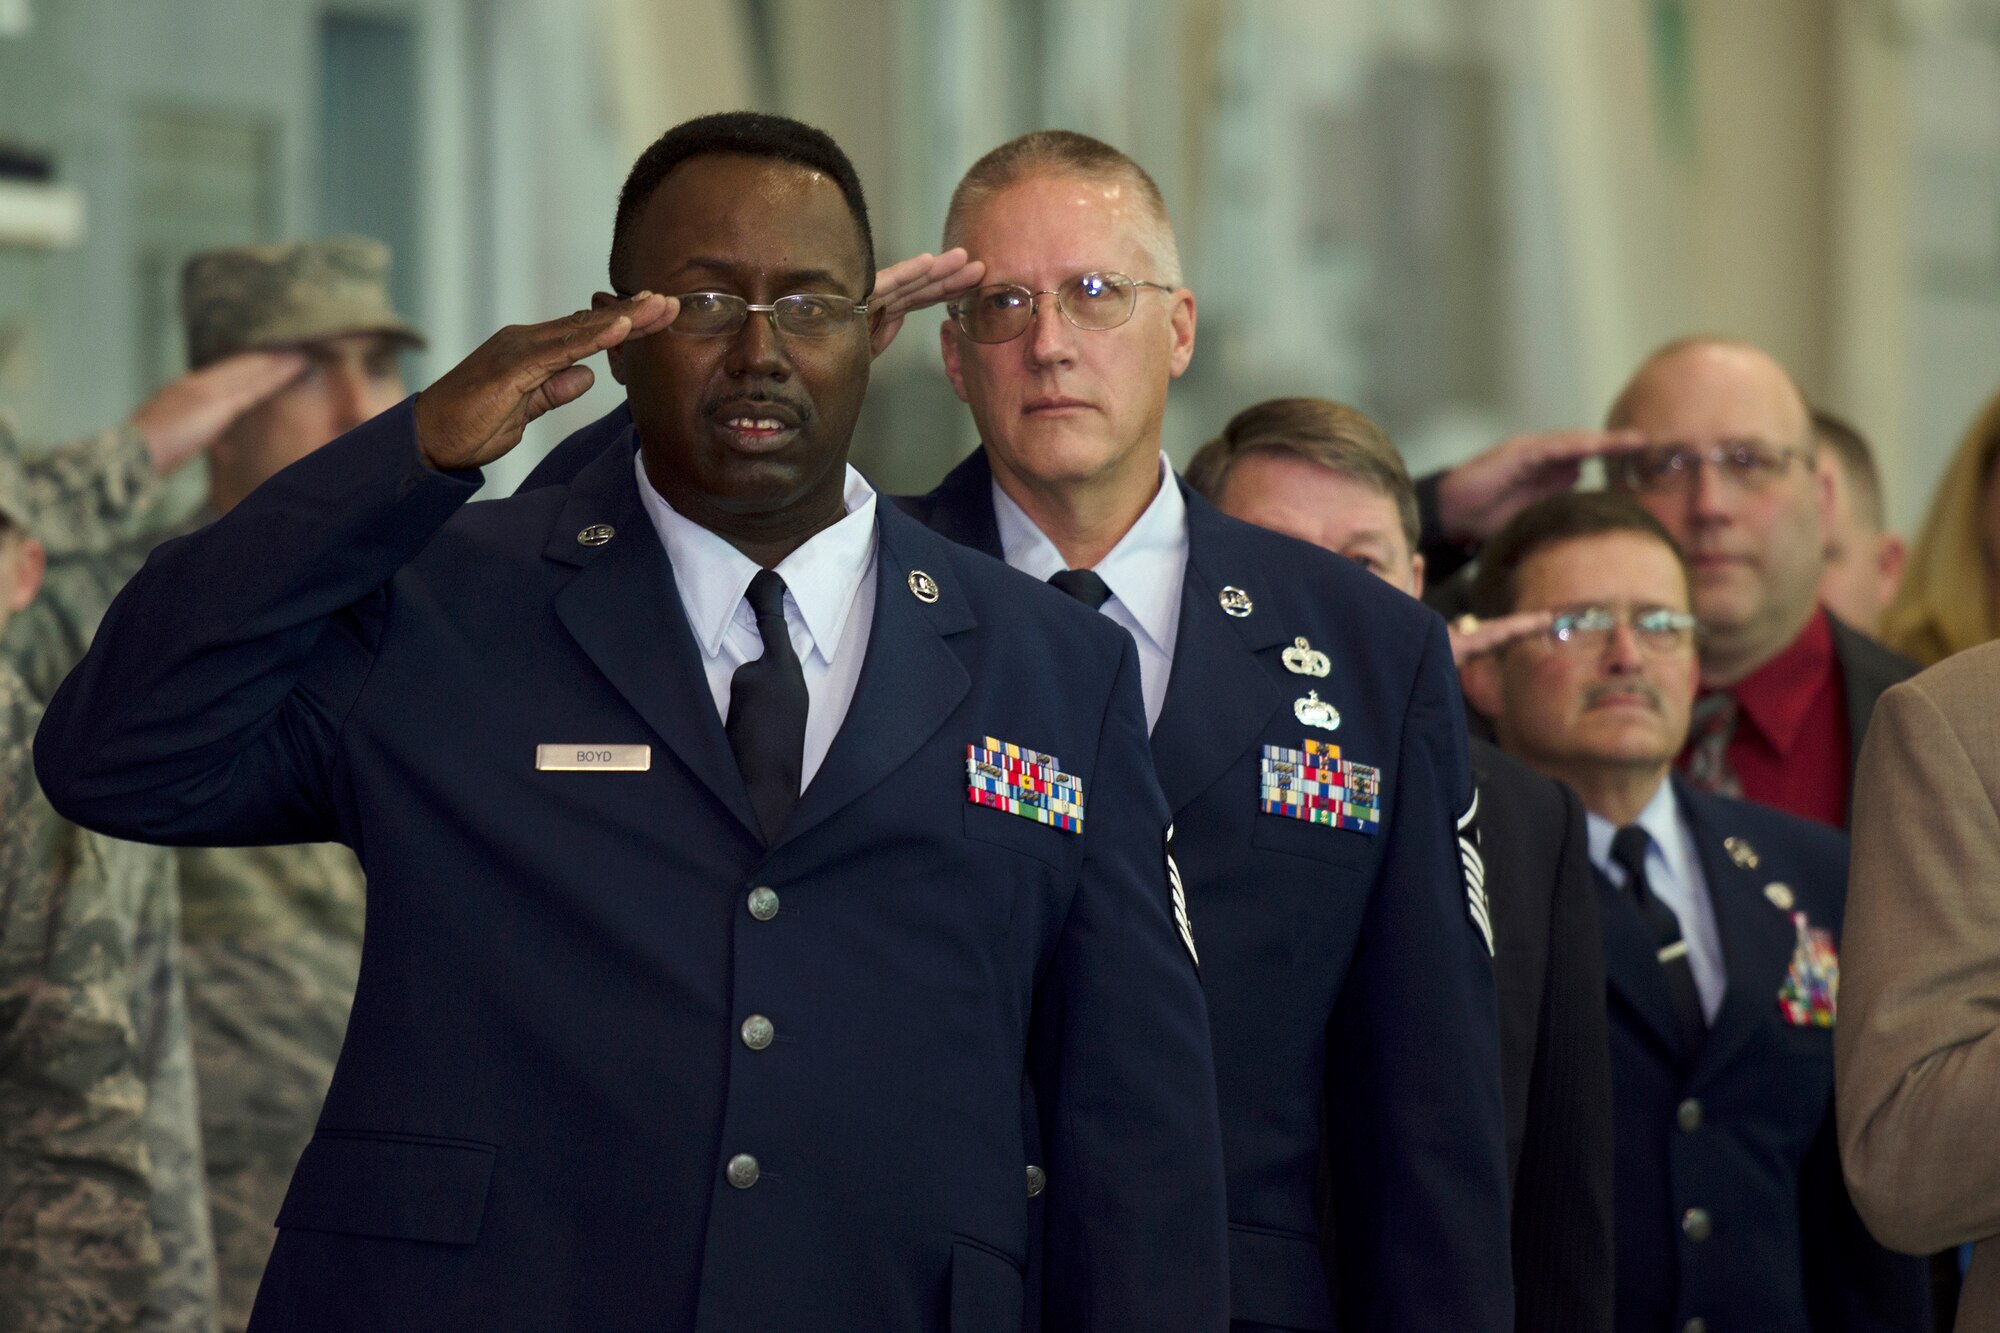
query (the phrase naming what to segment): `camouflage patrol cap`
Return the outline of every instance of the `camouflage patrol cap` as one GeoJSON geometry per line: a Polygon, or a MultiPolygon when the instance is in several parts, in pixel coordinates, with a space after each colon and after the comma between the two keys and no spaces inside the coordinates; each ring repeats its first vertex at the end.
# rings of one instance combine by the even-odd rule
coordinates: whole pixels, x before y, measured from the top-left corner
{"type": "Polygon", "coordinates": [[[422,347],[425,337],[393,309],[387,283],[391,256],[387,245],[365,237],[339,237],[301,243],[229,247],[191,256],[183,269],[182,306],[190,366],[197,368],[239,351],[295,345],[348,334],[383,333],[422,347]]]}

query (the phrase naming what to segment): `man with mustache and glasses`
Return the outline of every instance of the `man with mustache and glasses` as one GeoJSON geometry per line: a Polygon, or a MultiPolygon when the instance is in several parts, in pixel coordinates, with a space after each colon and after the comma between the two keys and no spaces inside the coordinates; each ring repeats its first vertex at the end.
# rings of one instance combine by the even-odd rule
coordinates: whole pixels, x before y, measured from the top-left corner
{"type": "Polygon", "coordinates": [[[1044,1329],[1221,1329],[1227,1314],[1224,1184],[1207,1022],[1150,758],[1135,645],[1060,594],[949,543],[884,502],[846,460],[869,376],[874,257],[860,181],[825,134],[784,118],[730,112],[675,126],[639,157],[618,203],[607,291],[571,317],[499,333],[419,395],[280,472],[207,529],[162,548],[120,597],[40,727],[36,760],[53,805],[83,824],[162,842],[346,841],[368,870],[368,933],[351,1022],[318,1129],[294,1176],[251,1325],[259,1331],[583,1328],[850,1333],[1018,1333],[1032,1309],[1044,1329]],[[587,390],[598,350],[627,392],[632,420],[568,482],[469,507],[483,465],[516,446],[527,423],[587,390]],[[1033,1308],[1026,1285],[1031,1208],[1047,1244],[1033,1308]]]}
{"type": "Polygon", "coordinates": [[[1550,628],[1465,663],[1466,698],[1492,722],[1501,747],[1576,790],[1586,807],[1590,856],[1598,877],[1615,1105],[1615,1327],[1637,1333],[1743,1328],[1780,1333],[1837,1330],[1918,1333],[1928,1325],[1923,1263],[1885,1251],[1859,1223],[1841,1176],[1832,1108],[1832,1043],[1848,845],[1841,834],[1771,809],[1701,791],[1670,769],[1683,743],[1699,677],[1689,566],[1664,527],[1622,495],[1588,492],[1544,499],[1523,510],[1484,549],[1472,601],[1479,616],[1546,611],[1550,628]]]}

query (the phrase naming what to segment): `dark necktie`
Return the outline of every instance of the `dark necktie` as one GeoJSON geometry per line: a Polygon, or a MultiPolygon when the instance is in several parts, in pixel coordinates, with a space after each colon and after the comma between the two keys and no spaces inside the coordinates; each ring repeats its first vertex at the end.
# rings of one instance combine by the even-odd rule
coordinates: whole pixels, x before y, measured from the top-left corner
{"type": "Polygon", "coordinates": [[[766,844],[775,845],[798,801],[801,787],[804,739],[809,698],[801,664],[791,642],[784,614],[785,582],[774,572],[765,568],[752,577],[746,595],[764,645],[763,656],[740,665],[732,676],[726,731],[766,844]]]}
{"type": "Polygon", "coordinates": [[[1048,580],[1049,584],[1079,601],[1092,610],[1099,610],[1112,594],[1109,587],[1099,575],[1090,569],[1066,569],[1051,575],[1048,580]]]}
{"type": "Polygon", "coordinates": [[[1741,784],[1728,759],[1728,752],[1738,721],[1738,705],[1733,695],[1726,691],[1717,691],[1698,697],[1690,715],[1687,775],[1690,782],[1700,790],[1737,798],[1742,796],[1741,784]]]}
{"type": "Polygon", "coordinates": [[[1687,1052],[1698,1050],[1707,1033],[1707,1025],[1680,924],[1672,910],[1651,892],[1646,869],[1646,856],[1652,840],[1644,828],[1632,824],[1616,831],[1611,848],[1612,859],[1627,871],[1624,891],[1631,897],[1656,942],[1657,952],[1687,1052]]]}

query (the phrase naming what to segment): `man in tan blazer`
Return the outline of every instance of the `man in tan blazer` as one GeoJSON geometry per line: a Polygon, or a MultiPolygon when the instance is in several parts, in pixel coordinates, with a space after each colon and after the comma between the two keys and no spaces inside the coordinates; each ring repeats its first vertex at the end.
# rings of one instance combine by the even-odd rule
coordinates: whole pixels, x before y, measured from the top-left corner
{"type": "Polygon", "coordinates": [[[1853,1200],[1877,1237],[1897,1250],[1930,1252],[1976,1242],[1971,1269],[1961,1295],[1957,1330],[2000,1329],[2000,989],[2000,642],[1959,654],[1882,694],[1861,755],[1854,807],[1853,852],[1836,1041],[1837,1098],[1842,1154],[1853,1200]]]}

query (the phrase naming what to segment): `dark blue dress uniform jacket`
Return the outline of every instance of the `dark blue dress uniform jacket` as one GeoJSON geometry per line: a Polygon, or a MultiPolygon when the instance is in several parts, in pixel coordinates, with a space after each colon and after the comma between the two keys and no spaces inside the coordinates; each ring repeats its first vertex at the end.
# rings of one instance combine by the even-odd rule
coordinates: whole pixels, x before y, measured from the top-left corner
{"type": "Polygon", "coordinates": [[[36,757],[49,797],[73,820],[120,836],[175,844],[349,841],[369,872],[369,926],[349,1034],[316,1135],[297,1170],[253,1322],[258,1330],[941,1330],[1013,1333],[1021,1326],[1028,1229],[1021,1083],[1033,1066],[1049,1200],[1046,1328],[1216,1330],[1227,1318],[1225,1215],[1213,1072],[1198,979],[1172,918],[1162,838],[1168,815],[1149,763],[1135,649],[1101,618],[881,506],[876,617],[851,712],[780,842],[762,846],[661,546],[640,504],[629,447],[605,451],[567,485],[463,508],[478,478],[424,467],[407,403],[286,470],[207,530],[161,548],[111,609],[92,652],[51,703],[36,757]],[[967,802],[966,747],[988,736],[1053,754],[1084,787],[1081,835],[967,802]],[[539,744],[652,746],[646,772],[538,772],[539,744]],[[775,1024],[776,1042],[754,1051],[738,1034],[753,1013],[775,1024]],[[740,1153],[757,1159],[756,1183],[733,1188],[725,1166],[740,1153]],[[912,569],[931,574],[942,593],[928,605],[905,586],[912,569]],[[756,887],[778,894],[769,920],[748,911],[756,887]],[[603,546],[577,540],[597,523],[616,530],[603,546]]]}
{"type": "MultiPolygon", "coordinates": [[[[1151,747],[1172,816],[1214,1039],[1229,1193],[1232,1317],[1244,1324],[1298,1329],[1503,1330],[1511,1326],[1508,1183],[1494,981],[1488,942],[1473,921],[1455,833],[1471,789],[1457,680],[1441,620],[1339,555],[1230,519],[1188,492],[1189,555],[1174,665],[1151,747]],[[1343,758],[1381,769],[1381,829],[1374,835],[1260,812],[1260,752],[1266,744],[1297,750],[1310,738],[1339,743],[1343,758]],[[1331,659],[1324,679],[1288,672],[1280,657],[1300,636],[1331,659]],[[1309,729],[1293,711],[1310,689],[1340,710],[1337,730],[1309,729]],[[1218,602],[1224,586],[1249,594],[1252,614],[1235,619],[1218,602]]],[[[933,529],[976,549],[1000,555],[985,454],[977,451],[929,495],[905,503],[933,529]]]]}
{"type": "Polygon", "coordinates": [[[1799,942],[1792,912],[1804,911],[1810,926],[1839,933],[1845,895],[1848,841],[1834,830],[1766,808],[1695,791],[1676,774],[1671,780],[1687,817],[1711,895],[1727,972],[1725,999],[1699,1051],[1680,1050],[1668,991],[1652,937],[1628,894],[1600,886],[1616,1106],[1615,1281],[1618,1327],[1624,1333],[1678,1333],[1696,1319],[1710,1333],[1811,1333],[1923,1330],[1929,1327],[1923,1261],[1886,1251],[1868,1235],[1852,1207],[1841,1175],[1833,1121],[1833,1028],[1791,1025],[1777,1003],[1799,942]],[[1773,902],[1770,884],[1786,885],[1795,905],[1788,911],[1773,902]]]}

